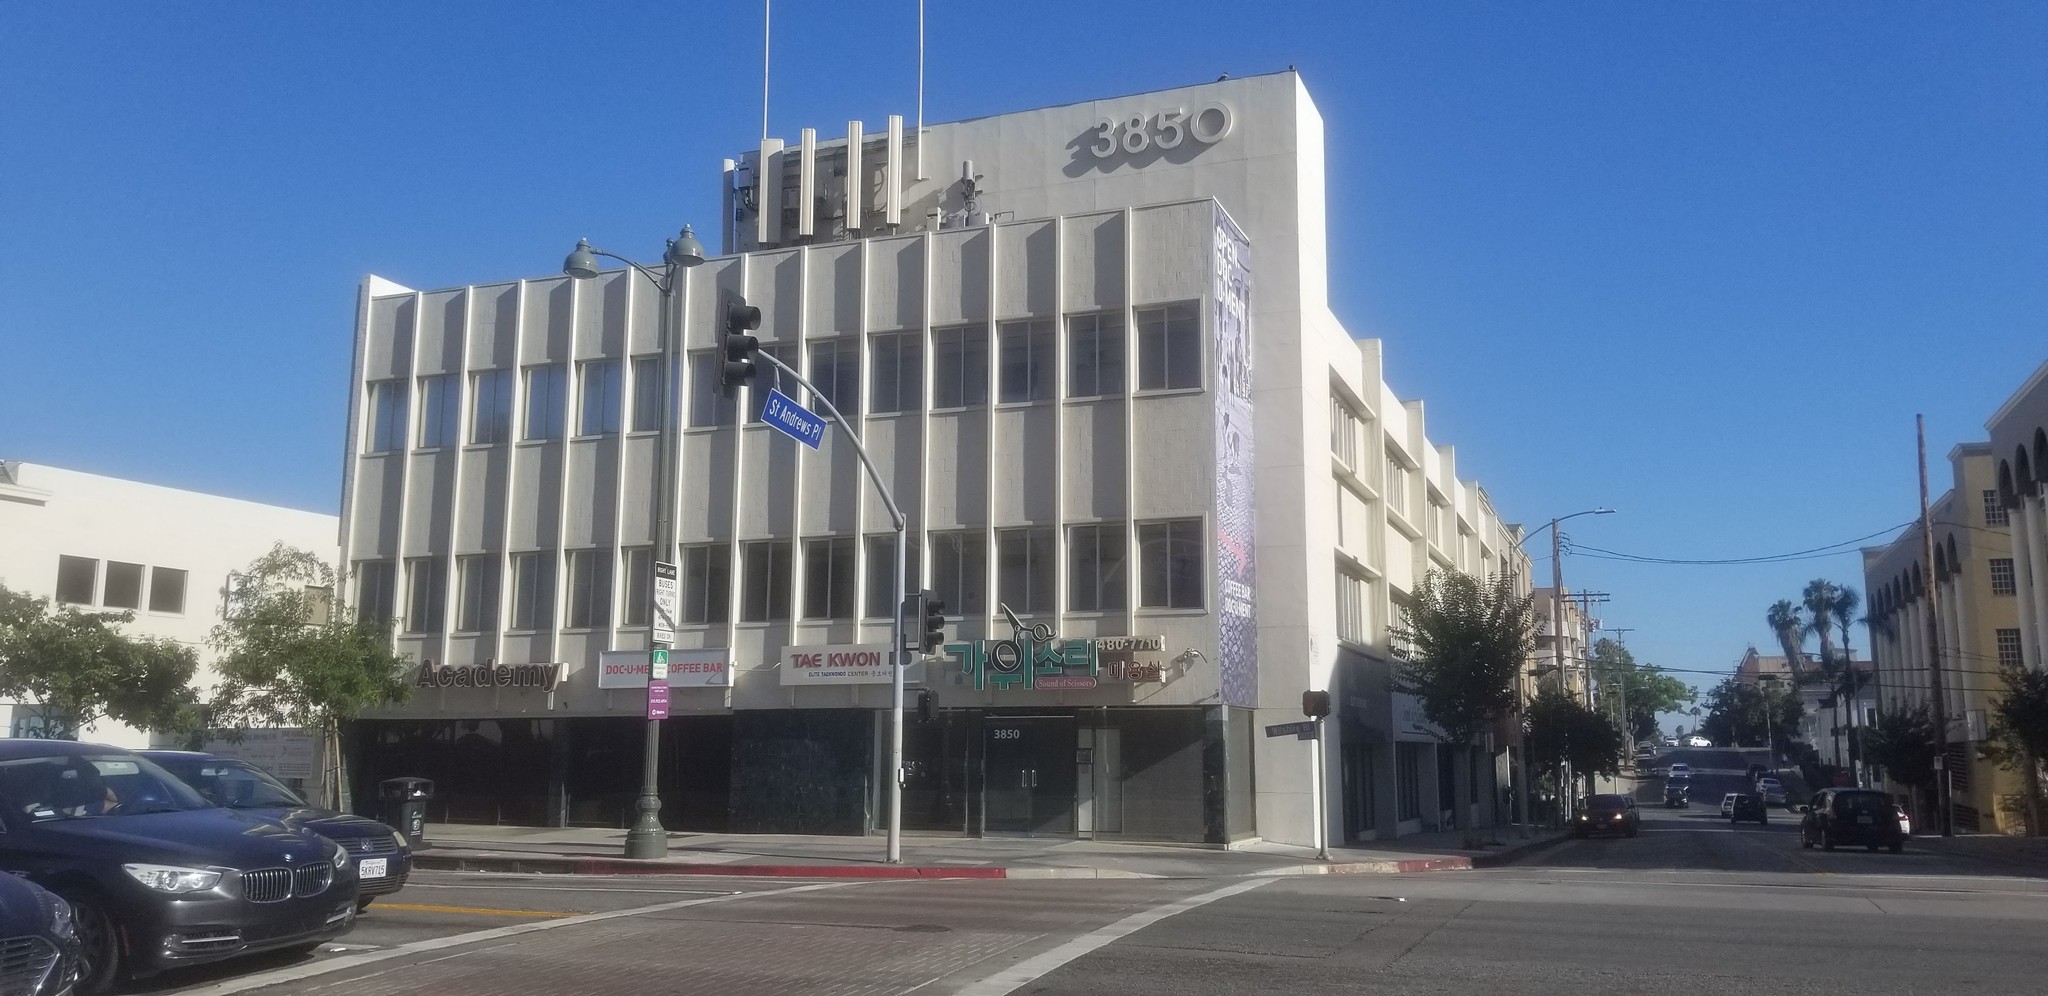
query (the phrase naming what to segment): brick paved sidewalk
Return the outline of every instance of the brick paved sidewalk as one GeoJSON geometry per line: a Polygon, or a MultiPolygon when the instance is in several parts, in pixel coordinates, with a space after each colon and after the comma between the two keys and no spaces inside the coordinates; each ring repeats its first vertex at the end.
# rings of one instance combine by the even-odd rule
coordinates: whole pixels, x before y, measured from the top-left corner
{"type": "Polygon", "coordinates": [[[491,827],[441,824],[427,828],[427,846],[415,855],[416,868],[476,871],[591,874],[713,874],[797,877],[937,878],[1198,878],[1263,875],[1362,874],[1466,869],[1505,864],[1559,839],[1557,832],[1537,828],[1527,840],[1504,828],[1481,830],[1482,837],[1495,845],[1478,851],[1462,850],[1459,831],[1425,834],[1331,850],[1331,861],[1318,861],[1312,848],[1260,843],[1237,849],[1071,840],[905,836],[902,864],[886,864],[884,837],[671,834],[668,857],[653,861],[622,858],[624,830],[491,827]]]}

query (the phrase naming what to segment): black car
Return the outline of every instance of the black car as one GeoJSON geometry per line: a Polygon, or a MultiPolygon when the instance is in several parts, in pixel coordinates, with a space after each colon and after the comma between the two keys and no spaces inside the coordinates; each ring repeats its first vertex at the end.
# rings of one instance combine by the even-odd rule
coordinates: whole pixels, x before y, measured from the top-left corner
{"type": "Polygon", "coordinates": [[[1820,847],[1831,852],[1839,845],[1863,845],[1872,852],[1882,846],[1897,854],[1903,851],[1904,834],[1895,805],[1888,795],[1875,789],[1831,788],[1815,793],[1808,805],[1801,806],[1801,843],[1804,848],[1820,847]]]}
{"type": "Polygon", "coordinates": [[[1768,808],[1761,796],[1746,793],[1736,794],[1731,804],[1730,817],[1730,824],[1752,820],[1762,825],[1769,825],[1768,808]]]}
{"type": "Polygon", "coordinates": [[[64,898],[72,906],[80,947],[79,989],[100,992],[122,976],[146,976],[166,969],[277,949],[309,950],[349,930],[355,921],[357,882],[349,852],[317,834],[257,816],[213,806],[182,782],[144,757],[116,747],[61,741],[0,738],[0,869],[23,876],[64,898]]]}
{"type": "Polygon", "coordinates": [[[62,996],[73,991],[79,967],[79,946],[71,908],[62,898],[18,876],[0,874],[0,992],[25,996],[62,996]]]}
{"type": "Polygon", "coordinates": [[[1665,805],[1669,808],[1689,808],[1689,785],[1683,782],[1667,784],[1664,795],[1665,805]]]}
{"type": "Polygon", "coordinates": [[[403,835],[390,826],[371,819],[310,806],[306,800],[263,769],[249,762],[199,752],[150,750],[137,752],[161,765],[214,804],[309,829],[344,846],[354,858],[359,885],[358,912],[367,908],[376,898],[400,891],[409,876],[411,856],[403,835]]]}
{"type": "Polygon", "coordinates": [[[1571,829],[1575,836],[1588,837],[1596,833],[1618,833],[1631,838],[1637,835],[1640,821],[1640,816],[1634,800],[1628,796],[1617,794],[1602,794],[1591,796],[1582,801],[1579,813],[1574,818],[1571,829]]]}

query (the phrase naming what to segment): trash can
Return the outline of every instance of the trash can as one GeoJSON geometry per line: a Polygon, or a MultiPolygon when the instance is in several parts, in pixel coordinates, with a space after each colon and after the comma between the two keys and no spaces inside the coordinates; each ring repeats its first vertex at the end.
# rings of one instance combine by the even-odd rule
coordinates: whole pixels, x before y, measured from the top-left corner
{"type": "Polygon", "coordinates": [[[414,777],[401,777],[380,781],[380,819],[404,833],[410,848],[417,850],[423,846],[425,804],[434,796],[434,783],[429,779],[414,777]]]}

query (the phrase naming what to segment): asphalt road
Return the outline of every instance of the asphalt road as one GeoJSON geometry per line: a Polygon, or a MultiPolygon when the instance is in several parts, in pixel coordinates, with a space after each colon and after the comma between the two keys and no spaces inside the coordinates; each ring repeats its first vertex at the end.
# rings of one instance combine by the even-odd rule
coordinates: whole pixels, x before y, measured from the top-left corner
{"type": "MultiPolygon", "coordinates": [[[[144,992],[518,995],[530,993],[735,994],[1095,994],[1191,996],[1256,993],[1584,993],[1609,990],[1756,993],[2039,993],[2048,974],[2048,876],[2048,872],[1951,856],[1917,841],[1903,854],[1801,850],[1793,816],[1733,827],[1719,815],[1716,803],[1673,811],[1645,805],[1640,836],[1564,842],[1517,866],[1474,872],[1266,879],[824,882],[697,877],[558,877],[423,873],[391,902],[379,904],[343,942],[309,959],[259,959],[159,977],[144,992]]],[[[1662,789],[1649,780],[1636,786],[1645,799],[1662,789]]],[[[1695,767],[1741,769],[1703,757],[1695,767]]]]}

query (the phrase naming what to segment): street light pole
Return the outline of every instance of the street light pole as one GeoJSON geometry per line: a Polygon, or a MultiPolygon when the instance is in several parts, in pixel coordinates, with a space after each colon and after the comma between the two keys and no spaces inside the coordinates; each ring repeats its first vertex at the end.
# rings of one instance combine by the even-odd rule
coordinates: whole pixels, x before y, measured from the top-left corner
{"type": "MultiPolygon", "coordinates": [[[[659,318],[659,335],[663,359],[660,433],[654,459],[653,484],[656,516],[650,572],[655,571],[654,563],[673,563],[675,546],[671,457],[675,444],[675,413],[677,393],[675,295],[680,271],[703,263],[705,250],[686,224],[677,238],[668,241],[659,272],[630,259],[592,247],[583,239],[565,260],[562,272],[576,280],[594,279],[599,273],[596,257],[601,256],[621,261],[652,282],[663,298],[659,318]]],[[[632,859],[657,859],[667,854],[667,833],[660,821],[661,802],[658,785],[661,720],[649,718],[645,733],[641,790],[636,802],[637,818],[625,838],[624,857],[632,859]]],[[[657,611],[655,578],[650,574],[647,590],[650,637],[657,611]]],[[[655,682],[651,651],[667,647],[650,639],[649,685],[655,682]]]]}

